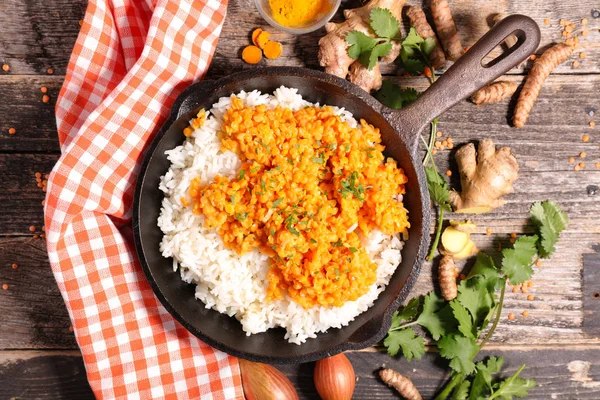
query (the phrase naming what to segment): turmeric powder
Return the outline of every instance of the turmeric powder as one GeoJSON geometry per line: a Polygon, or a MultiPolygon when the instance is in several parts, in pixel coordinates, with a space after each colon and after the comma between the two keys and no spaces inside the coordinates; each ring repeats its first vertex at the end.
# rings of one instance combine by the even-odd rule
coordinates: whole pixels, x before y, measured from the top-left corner
{"type": "Polygon", "coordinates": [[[269,0],[269,4],[271,8],[275,21],[284,26],[292,27],[306,24],[312,21],[321,13],[326,12],[329,4],[327,0],[269,0]]]}

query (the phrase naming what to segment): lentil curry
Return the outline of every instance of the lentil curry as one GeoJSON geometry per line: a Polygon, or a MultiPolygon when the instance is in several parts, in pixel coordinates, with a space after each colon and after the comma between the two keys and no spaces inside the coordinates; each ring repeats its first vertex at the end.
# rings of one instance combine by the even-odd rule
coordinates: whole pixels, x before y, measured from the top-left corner
{"type": "Polygon", "coordinates": [[[267,295],[268,300],[280,299],[286,291],[292,299],[306,308],[317,306],[340,306],[365,294],[376,280],[377,267],[360,243],[375,227],[388,235],[406,232],[409,227],[407,211],[398,197],[403,194],[407,178],[392,158],[384,159],[379,130],[361,119],[359,127],[353,128],[329,107],[309,107],[296,111],[279,107],[270,110],[267,106],[245,107],[242,100],[233,97],[231,106],[225,114],[221,133],[222,149],[236,151],[243,163],[238,175],[230,179],[218,175],[209,185],[202,185],[199,178],[193,180],[189,190],[195,213],[204,215],[204,226],[217,229],[226,246],[234,248],[240,255],[257,247],[271,258],[267,295]]]}

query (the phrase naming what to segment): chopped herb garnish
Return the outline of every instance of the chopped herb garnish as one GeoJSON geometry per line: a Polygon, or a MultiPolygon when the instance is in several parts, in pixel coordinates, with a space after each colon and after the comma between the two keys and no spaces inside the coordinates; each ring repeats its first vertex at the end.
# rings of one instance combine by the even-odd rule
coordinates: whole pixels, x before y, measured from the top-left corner
{"type": "Polygon", "coordinates": [[[324,164],[325,162],[322,156],[322,155],[319,157],[313,157],[312,160],[314,163],[320,164],[324,164]]]}
{"type": "Polygon", "coordinates": [[[230,200],[232,204],[235,204],[236,198],[235,194],[234,194],[230,196],[230,200]]]}
{"type": "Polygon", "coordinates": [[[329,145],[329,147],[332,151],[333,150],[337,149],[338,144],[337,143],[333,143],[329,145]]]}
{"type": "Polygon", "coordinates": [[[315,244],[318,242],[313,238],[310,239],[311,243],[315,244]]]}
{"type": "Polygon", "coordinates": [[[362,202],[364,199],[363,195],[365,190],[363,185],[359,181],[358,176],[358,172],[354,171],[349,177],[341,181],[341,187],[340,191],[345,199],[347,194],[351,194],[358,200],[362,202]]]}
{"type": "Polygon", "coordinates": [[[266,187],[264,182],[261,178],[260,183],[260,185],[263,192],[266,192],[266,187]]]}
{"type": "Polygon", "coordinates": [[[292,158],[287,158],[287,162],[292,165],[294,165],[294,162],[292,158]]]}
{"type": "Polygon", "coordinates": [[[339,268],[335,267],[337,268],[334,268],[334,270],[336,277],[339,277],[340,276],[340,272],[339,268]]]}
{"type": "Polygon", "coordinates": [[[240,221],[247,219],[248,214],[246,213],[236,213],[235,216],[236,219],[240,221]]]}
{"type": "Polygon", "coordinates": [[[246,174],[246,170],[242,169],[241,169],[239,173],[238,180],[240,180],[244,179],[244,178],[246,174]]]}
{"type": "Polygon", "coordinates": [[[338,241],[334,243],[333,242],[333,247],[342,247],[344,246],[342,240],[340,239],[338,239],[338,241]]]}
{"type": "Polygon", "coordinates": [[[281,203],[283,199],[284,198],[279,198],[274,201],[273,200],[272,208],[277,208],[281,203]]]}
{"type": "Polygon", "coordinates": [[[266,150],[266,151],[270,153],[270,146],[266,144],[261,140],[260,142],[259,140],[259,144],[263,146],[266,150]]]}
{"type": "Polygon", "coordinates": [[[250,170],[250,173],[255,173],[259,171],[260,170],[260,166],[253,168],[250,170]]]}
{"type": "Polygon", "coordinates": [[[358,251],[358,249],[354,247],[349,247],[349,250],[353,253],[359,252],[358,251]]]}
{"type": "Polygon", "coordinates": [[[317,146],[321,147],[322,145],[322,141],[320,140],[316,140],[316,142],[317,146]]]}
{"type": "Polygon", "coordinates": [[[297,236],[300,234],[291,224],[287,224],[286,227],[287,230],[291,233],[297,236]]]}

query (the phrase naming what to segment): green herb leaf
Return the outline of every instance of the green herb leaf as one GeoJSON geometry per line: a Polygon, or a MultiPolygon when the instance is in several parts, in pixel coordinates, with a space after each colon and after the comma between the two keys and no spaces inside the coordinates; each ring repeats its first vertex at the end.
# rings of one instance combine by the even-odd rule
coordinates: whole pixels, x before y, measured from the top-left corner
{"type": "Polygon", "coordinates": [[[234,194],[233,193],[230,197],[230,200],[232,204],[235,204],[236,199],[236,195],[234,194]]]}
{"type": "Polygon", "coordinates": [[[419,296],[411,299],[401,310],[394,313],[392,317],[392,324],[390,330],[398,327],[404,321],[410,321],[416,317],[421,306],[423,297],[419,296]]]}
{"type": "Polygon", "coordinates": [[[472,383],[468,380],[464,380],[459,384],[455,387],[454,391],[453,391],[451,399],[454,400],[466,400],[469,394],[469,389],[472,383]]]}
{"type": "Polygon", "coordinates": [[[419,47],[424,40],[423,39],[416,31],[414,27],[411,27],[408,34],[407,35],[404,39],[402,43],[402,47],[419,47]]]}
{"type": "Polygon", "coordinates": [[[244,221],[243,220],[247,219],[248,214],[246,213],[236,213],[234,218],[240,221],[244,221]]]}
{"type": "Polygon", "coordinates": [[[359,176],[357,171],[353,171],[350,176],[340,182],[341,189],[339,189],[344,198],[347,194],[352,194],[356,199],[362,202],[364,199],[363,195],[365,190],[363,185],[359,181],[359,176]]]}
{"type": "Polygon", "coordinates": [[[487,281],[479,276],[477,276],[464,280],[459,283],[457,301],[468,310],[473,319],[475,327],[478,327],[486,318],[494,306],[495,300],[494,287],[490,287],[487,281]]]}
{"type": "Polygon", "coordinates": [[[445,335],[438,343],[438,347],[440,351],[440,355],[450,361],[450,367],[455,371],[467,375],[471,374],[475,369],[475,365],[472,360],[480,349],[476,343],[476,339],[472,338],[468,338],[456,333],[445,335]]]}
{"type": "Polygon", "coordinates": [[[353,253],[359,252],[358,251],[358,249],[354,247],[349,247],[349,250],[353,253]]]}
{"type": "Polygon", "coordinates": [[[246,174],[246,170],[242,169],[241,169],[239,173],[238,180],[240,180],[244,179],[244,178],[246,174]]]}
{"type": "Polygon", "coordinates": [[[286,229],[291,233],[297,236],[300,234],[298,230],[295,229],[291,223],[289,223],[286,225],[286,229]]]}
{"type": "Polygon", "coordinates": [[[408,59],[404,61],[403,61],[402,65],[406,71],[407,72],[412,75],[415,76],[421,75],[424,71],[425,67],[425,64],[420,60],[412,59],[408,59]]]}
{"type": "Polygon", "coordinates": [[[429,193],[432,201],[436,203],[447,211],[451,210],[449,203],[449,193],[446,182],[442,175],[438,173],[435,167],[425,167],[426,176],[429,193]]]}
{"type": "Polygon", "coordinates": [[[407,328],[401,330],[389,332],[384,341],[384,345],[387,349],[388,354],[395,357],[401,348],[404,356],[410,362],[413,358],[420,359],[425,352],[425,348],[423,338],[415,334],[414,330],[411,328],[407,328]]]}
{"type": "Polygon", "coordinates": [[[533,270],[531,266],[533,257],[537,254],[536,244],[538,240],[538,235],[533,235],[531,236],[523,236],[516,240],[513,249],[504,249],[502,252],[503,257],[502,266],[502,272],[508,276],[511,284],[521,284],[525,281],[530,279],[533,274],[533,270]]]}
{"type": "Polygon", "coordinates": [[[272,207],[273,208],[277,208],[281,203],[283,199],[284,198],[279,198],[274,201],[273,200],[272,207]]]}
{"type": "Polygon", "coordinates": [[[368,52],[372,49],[377,45],[377,41],[373,38],[367,35],[362,32],[354,30],[350,32],[346,35],[346,41],[350,46],[348,49],[348,55],[353,59],[358,59],[362,53],[368,52]]]}
{"type": "Polygon", "coordinates": [[[482,361],[477,363],[476,366],[477,371],[471,387],[471,392],[469,396],[469,400],[478,400],[482,398],[485,398],[488,392],[492,390],[492,374],[496,374],[501,370],[504,360],[502,357],[489,357],[486,362],[482,361]]]}
{"type": "Polygon", "coordinates": [[[370,15],[370,25],[374,32],[380,37],[385,38],[392,39],[398,36],[399,32],[399,22],[392,14],[389,9],[377,7],[372,9],[370,15]]]}
{"type": "Polygon", "coordinates": [[[403,108],[417,99],[419,94],[416,90],[411,88],[407,89],[403,89],[396,85],[390,80],[384,80],[381,89],[375,93],[374,97],[389,108],[398,109],[403,108]]]}
{"type": "Polygon", "coordinates": [[[448,304],[434,292],[430,292],[424,299],[422,312],[417,320],[417,323],[427,329],[435,340],[439,340],[441,336],[453,331],[456,327],[456,321],[453,315],[452,310],[448,304]]]}
{"type": "Polygon", "coordinates": [[[436,43],[432,36],[426,39],[421,43],[421,48],[422,52],[428,56],[429,56],[434,49],[436,45],[436,43]]]}
{"type": "Polygon", "coordinates": [[[371,70],[374,68],[379,59],[379,57],[383,57],[387,55],[391,50],[392,44],[388,42],[382,43],[376,45],[369,51],[363,52],[359,58],[361,64],[371,70]]]}
{"type": "Polygon", "coordinates": [[[516,372],[514,375],[507,379],[494,384],[494,391],[488,400],[496,399],[507,400],[511,400],[515,397],[522,398],[528,396],[528,391],[536,386],[536,381],[532,379],[523,379],[518,377],[518,376],[526,365],[524,363],[516,372]]]}
{"type": "Polygon", "coordinates": [[[456,300],[449,302],[454,316],[458,322],[458,329],[465,337],[469,337],[474,338],[475,336],[476,327],[473,324],[473,320],[471,316],[465,307],[456,300]]]}
{"type": "Polygon", "coordinates": [[[319,164],[324,164],[325,162],[322,156],[318,157],[314,157],[312,158],[312,162],[319,164]]]}
{"type": "Polygon", "coordinates": [[[560,232],[567,228],[568,217],[560,208],[558,204],[552,201],[545,201],[543,202],[537,202],[533,204],[530,210],[530,214],[533,222],[537,225],[541,239],[539,243],[539,253],[542,258],[548,258],[555,250],[555,245],[558,240],[560,232]]]}

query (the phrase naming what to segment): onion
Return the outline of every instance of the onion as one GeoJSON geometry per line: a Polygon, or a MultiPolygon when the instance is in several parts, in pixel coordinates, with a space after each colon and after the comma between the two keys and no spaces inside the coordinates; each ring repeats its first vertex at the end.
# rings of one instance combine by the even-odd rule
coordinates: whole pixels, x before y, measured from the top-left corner
{"type": "Polygon", "coordinates": [[[277,369],[267,364],[257,363],[239,359],[239,363],[244,394],[247,400],[297,400],[298,396],[292,384],[287,377],[277,369]]]}
{"type": "Polygon", "coordinates": [[[350,400],[353,394],[356,382],[355,375],[352,365],[348,359],[343,353],[338,355],[317,361],[315,366],[314,375],[314,381],[317,391],[323,400],[350,400]]]}

